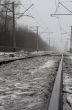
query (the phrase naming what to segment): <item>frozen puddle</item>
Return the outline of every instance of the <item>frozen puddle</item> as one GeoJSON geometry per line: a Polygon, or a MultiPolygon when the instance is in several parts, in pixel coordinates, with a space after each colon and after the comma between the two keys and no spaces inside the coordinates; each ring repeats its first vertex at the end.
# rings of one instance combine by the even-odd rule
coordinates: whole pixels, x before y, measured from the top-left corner
{"type": "Polygon", "coordinates": [[[34,73],[41,70],[41,69],[48,68],[52,67],[54,65],[55,61],[53,60],[49,60],[42,66],[41,66],[38,68],[32,71],[31,73],[34,73]]]}

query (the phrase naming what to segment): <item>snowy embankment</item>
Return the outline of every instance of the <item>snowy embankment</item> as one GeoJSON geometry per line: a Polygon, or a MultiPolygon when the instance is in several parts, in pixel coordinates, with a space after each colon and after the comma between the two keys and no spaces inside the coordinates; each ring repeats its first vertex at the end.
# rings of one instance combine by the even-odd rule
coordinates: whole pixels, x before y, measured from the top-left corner
{"type": "Polygon", "coordinates": [[[36,57],[28,59],[20,60],[4,65],[3,64],[0,68],[0,110],[47,110],[47,108],[50,97],[54,82],[56,75],[58,65],[60,57],[50,57],[44,56],[42,57],[36,57]]]}
{"type": "Polygon", "coordinates": [[[8,59],[6,60],[11,59],[15,59],[24,58],[32,56],[41,56],[45,55],[56,54],[52,51],[40,51],[28,52],[20,51],[18,52],[0,52],[0,60],[5,59],[3,60],[8,59]]]}
{"type": "Polygon", "coordinates": [[[63,71],[63,110],[72,110],[72,56],[68,56],[70,57],[65,57],[63,67],[64,68],[63,71]]]}

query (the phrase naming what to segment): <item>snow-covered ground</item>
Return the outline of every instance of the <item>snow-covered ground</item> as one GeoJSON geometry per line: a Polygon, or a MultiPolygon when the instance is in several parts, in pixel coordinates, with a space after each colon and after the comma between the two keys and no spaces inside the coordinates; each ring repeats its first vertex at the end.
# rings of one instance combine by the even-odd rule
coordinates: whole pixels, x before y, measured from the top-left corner
{"type": "Polygon", "coordinates": [[[31,57],[35,57],[39,56],[48,55],[55,54],[55,53],[51,51],[47,52],[49,51],[40,51],[36,52],[38,51],[30,52],[26,52],[25,50],[25,53],[22,49],[22,51],[16,52],[0,52],[0,62],[6,61],[19,59],[24,58],[31,57]]]}
{"type": "Polygon", "coordinates": [[[13,54],[13,57],[23,57],[31,55],[34,56],[42,55],[55,53],[52,51],[38,51],[30,52],[20,51],[18,52],[0,52],[0,57],[12,57],[13,54]]]}
{"type": "Polygon", "coordinates": [[[36,57],[28,59],[20,60],[4,65],[3,64],[0,68],[0,110],[47,110],[48,102],[50,98],[51,90],[52,92],[53,85],[55,78],[57,70],[59,59],[60,61],[60,57],[54,57],[42,56],[44,57],[39,56],[41,57],[36,57]]]}
{"type": "Polygon", "coordinates": [[[72,106],[72,79],[69,75],[65,74],[64,81],[63,85],[64,83],[64,90],[63,91],[67,93],[67,100],[72,106]]]}
{"type": "Polygon", "coordinates": [[[64,103],[63,110],[72,110],[72,56],[68,56],[70,57],[66,57],[64,60],[65,64],[64,62],[63,76],[63,95],[64,103]]]}
{"type": "Polygon", "coordinates": [[[68,58],[72,60],[72,56],[70,55],[68,58]]]}

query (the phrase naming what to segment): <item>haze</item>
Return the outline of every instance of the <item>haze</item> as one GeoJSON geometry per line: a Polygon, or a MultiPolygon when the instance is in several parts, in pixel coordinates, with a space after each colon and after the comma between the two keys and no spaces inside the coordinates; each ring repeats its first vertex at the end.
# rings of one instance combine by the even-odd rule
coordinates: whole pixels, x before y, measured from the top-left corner
{"type": "MultiPolygon", "coordinates": [[[[34,5],[26,12],[26,16],[27,15],[33,16],[31,17],[24,16],[22,17],[17,21],[19,25],[24,26],[26,26],[33,31],[37,32],[36,31],[36,30],[35,26],[39,26],[39,33],[42,38],[43,38],[48,44],[50,39],[50,45],[53,45],[59,49],[63,51],[66,50],[70,49],[69,48],[70,42],[69,38],[70,40],[72,20],[72,16],[70,15],[51,17],[50,14],[54,14],[56,9],[57,4],[58,6],[58,1],[56,0],[21,0],[22,5],[23,3],[22,8],[20,5],[20,12],[24,12],[33,2],[34,5]],[[67,34],[63,34],[65,33],[67,32],[67,34]]],[[[71,0],[66,1],[66,0],[61,1],[63,0],[59,1],[60,2],[66,6],[69,10],[72,10],[72,6],[71,8],[72,3],[71,0]]],[[[65,13],[65,14],[69,13],[68,10],[67,10],[63,7],[60,5],[57,11],[57,13],[61,13],[61,14],[65,13]]]]}

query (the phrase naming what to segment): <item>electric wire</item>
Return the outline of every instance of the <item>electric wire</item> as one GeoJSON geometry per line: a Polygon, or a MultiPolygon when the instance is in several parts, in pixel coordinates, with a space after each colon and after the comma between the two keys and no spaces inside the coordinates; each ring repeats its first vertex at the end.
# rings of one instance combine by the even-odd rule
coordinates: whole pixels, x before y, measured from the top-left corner
{"type": "MultiPolygon", "coordinates": [[[[36,22],[44,30],[44,26],[40,22],[42,21],[42,23],[44,23],[45,24],[44,20],[40,16],[38,11],[35,5],[34,5],[33,9],[34,8],[36,15],[37,15],[38,19],[34,15],[33,18],[36,22]],[[39,21],[41,21],[39,22],[39,21]]],[[[32,0],[29,0],[31,4],[33,3],[32,0]]],[[[46,27],[47,28],[48,26],[46,27]]]]}
{"type": "MultiPolygon", "coordinates": [[[[31,17],[37,24],[37,25],[43,29],[43,25],[42,27],[40,23],[34,15],[31,14],[33,13],[28,12],[29,14],[28,15],[24,15],[24,16],[31,17]]],[[[28,1],[30,2],[28,3],[32,4],[34,3],[30,0],[28,1]]],[[[24,5],[22,3],[22,5],[24,8],[25,9],[26,9],[24,5]]],[[[39,17],[38,13],[37,16],[38,17],[39,17]]],[[[37,12],[36,9],[35,12],[37,12]]],[[[35,9],[35,6],[34,7],[35,9]]],[[[40,20],[41,22],[41,19],[40,20]]]]}
{"type": "MultiPolygon", "coordinates": [[[[56,18],[57,18],[60,31],[61,39],[62,41],[62,30],[63,30],[60,20],[60,16],[56,16],[56,18]]],[[[58,6],[57,4],[55,14],[57,12],[59,8],[61,3],[60,4],[60,0],[58,0],[58,6]]],[[[65,8],[64,5],[63,7],[65,8]]],[[[67,10],[69,11],[68,8],[67,10]]],[[[55,0],[55,1],[56,1],[57,0],[55,0]]],[[[65,31],[64,30],[64,32],[65,32],[65,31]]]]}
{"type": "MultiPolygon", "coordinates": [[[[31,14],[29,11],[27,13],[29,14],[25,15],[23,16],[32,17],[32,15],[31,14]]],[[[26,10],[27,9],[23,3],[19,4],[26,10]]],[[[30,6],[32,4],[34,4],[29,0],[30,2],[29,1],[30,6]]]]}
{"type": "MultiPolygon", "coordinates": [[[[61,37],[61,41],[62,39],[62,29],[60,21],[60,17],[58,16],[56,16],[56,17],[58,21],[59,28],[61,37]]],[[[56,6],[56,0],[55,0],[55,4],[56,8],[55,13],[58,11],[59,7],[60,0],[58,0],[58,4],[56,6]]]]}
{"type": "Polygon", "coordinates": [[[60,2],[58,3],[60,4],[67,10],[71,13],[72,13],[72,11],[70,10],[64,5],[60,2]]]}
{"type": "MultiPolygon", "coordinates": [[[[44,26],[42,24],[40,24],[41,21],[43,23],[45,24],[44,20],[41,18],[38,11],[35,5],[34,5],[33,9],[34,8],[35,12],[37,16],[37,18],[35,17],[35,19],[38,22],[38,24],[40,24],[40,27],[42,27],[44,31],[44,26]],[[38,18],[38,20],[37,19],[38,18]],[[40,22],[39,22],[40,21],[40,22]]],[[[47,26],[47,27],[49,27],[47,26]]]]}

